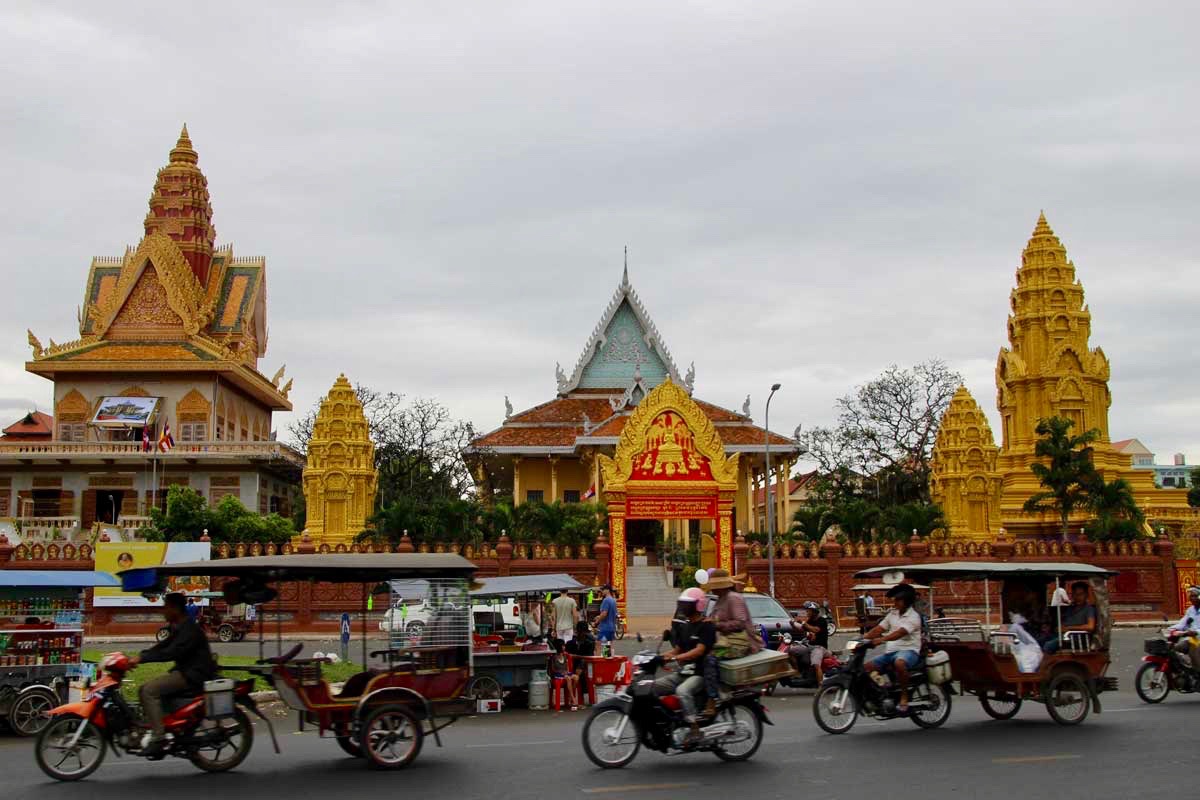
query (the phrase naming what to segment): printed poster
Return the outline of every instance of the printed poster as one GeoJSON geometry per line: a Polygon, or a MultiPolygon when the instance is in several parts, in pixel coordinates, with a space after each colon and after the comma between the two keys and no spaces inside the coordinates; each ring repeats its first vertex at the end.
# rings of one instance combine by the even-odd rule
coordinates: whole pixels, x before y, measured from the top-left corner
{"type": "MultiPolygon", "coordinates": [[[[209,560],[211,556],[211,544],[204,542],[98,542],[95,551],[96,570],[117,575],[121,570],[159,566],[165,564],[209,560]]],[[[124,592],[114,587],[96,587],[94,591],[94,607],[157,607],[162,605],[161,597],[150,601],[137,592],[124,592]]],[[[168,592],[191,593],[209,591],[209,576],[177,576],[170,578],[168,592]]]]}

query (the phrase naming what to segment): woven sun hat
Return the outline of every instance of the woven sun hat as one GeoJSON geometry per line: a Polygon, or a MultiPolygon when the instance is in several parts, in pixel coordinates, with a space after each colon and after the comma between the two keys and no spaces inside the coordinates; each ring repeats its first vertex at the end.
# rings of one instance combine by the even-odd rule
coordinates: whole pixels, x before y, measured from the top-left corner
{"type": "Polygon", "coordinates": [[[734,579],[726,569],[711,569],[709,573],[709,579],[706,588],[710,590],[731,589],[735,588],[736,584],[734,579]]]}

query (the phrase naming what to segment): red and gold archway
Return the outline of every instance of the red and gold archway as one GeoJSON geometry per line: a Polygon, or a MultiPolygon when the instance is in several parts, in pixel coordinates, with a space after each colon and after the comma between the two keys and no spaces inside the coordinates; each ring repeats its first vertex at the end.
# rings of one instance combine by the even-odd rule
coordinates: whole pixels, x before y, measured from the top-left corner
{"type": "Polygon", "coordinates": [[[732,508],[737,487],[738,455],[727,456],[716,427],[686,391],[668,378],[641,401],[624,427],[613,457],[599,456],[609,517],[611,553],[610,573],[612,584],[618,590],[622,610],[626,602],[626,558],[625,523],[631,519],[714,519],[719,566],[732,570],[733,554],[732,508]]]}

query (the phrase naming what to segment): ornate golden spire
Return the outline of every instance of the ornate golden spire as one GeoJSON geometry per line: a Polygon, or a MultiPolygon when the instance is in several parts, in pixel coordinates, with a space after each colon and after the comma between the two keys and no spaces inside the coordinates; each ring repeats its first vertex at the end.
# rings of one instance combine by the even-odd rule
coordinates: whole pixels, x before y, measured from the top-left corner
{"type": "Polygon", "coordinates": [[[145,219],[145,234],[162,233],[174,240],[202,286],[206,286],[213,253],[216,232],[212,224],[212,210],[207,187],[207,180],[198,166],[198,156],[193,147],[185,123],[175,146],[170,152],[169,163],[160,170],[149,203],[149,211],[145,219]]]}
{"type": "Polygon", "coordinates": [[[1002,476],[997,470],[999,449],[995,444],[990,426],[984,413],[966,387],[960,385],[940,422],[932,454],[930,484],[933,501],[942,506],[951,536],[981,539],[989,539],[998,534],[1001,518],[999,504],[1002,476]]]}

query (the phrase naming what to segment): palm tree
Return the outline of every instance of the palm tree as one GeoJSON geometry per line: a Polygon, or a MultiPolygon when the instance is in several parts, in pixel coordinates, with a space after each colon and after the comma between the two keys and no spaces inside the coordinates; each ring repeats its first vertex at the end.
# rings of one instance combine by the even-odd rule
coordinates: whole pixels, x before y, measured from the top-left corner
{"type": "Polygon", "coordinates": [[[812,542],[819,542],[836,521],[831,507],[823,505],[804,505],[794,513],[791,533],[800,539],[812,542]]]}
{"type": "Polygon", "coordinates": [[[919,538],[927,538],[935,532],[946,528],[946,519],[940,505],[915,501],[891,507],[885,513],[886,520],[884,526],[893,541],[906,541],[914,531],[919,538]]]}
{"type": "Polygon", "coordinates": [[[864,500],[856,498],[845,501],[834,507],[832,514],[836,523],[843,534],[852,542],[860,542],[869,541],[873,530],[880,516],[880,511],[878,507],[864,500]]]}
{"type": "Polygon", "coordinates": [[[1096,473],[1091,460],[1091,445],[1100,435],[1099,430],[1093,429],[1072,437],[1070,430],[1074,424],[1073,420],[1060,417],[1039,420],[1035,430],[1040,437],[1035,447],[1035,454],[1040,458],[1047,459],[1048,463],[1033,463],[1031,469],[1046,490],[1030,496],[1023,505],[1026,513],[1042,513],[1056,511],[1060,518],[1064,539],[1069,531],[1069,518],[1075,509],[1088,506],[1088,485],[1096,480],[1096,473]]]}
{"type": "Polygon", "coordinates": [[[1101,475],[1087,486],[1087,506],[1096,515],[1088,527],[1094,539],[1132,539],[1141,535],[1145,521],[1144,513],[1137,504],[1131,485],[1120,477],[1112,481],[1105,481],[1101,475]]]}

